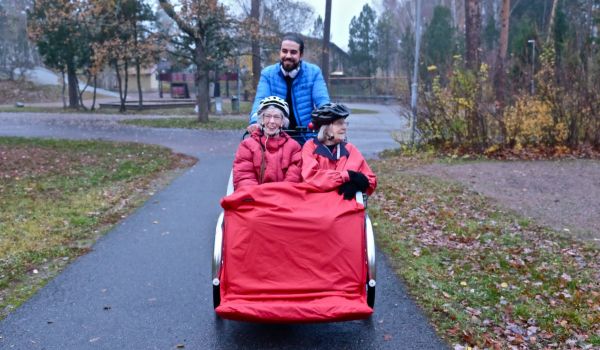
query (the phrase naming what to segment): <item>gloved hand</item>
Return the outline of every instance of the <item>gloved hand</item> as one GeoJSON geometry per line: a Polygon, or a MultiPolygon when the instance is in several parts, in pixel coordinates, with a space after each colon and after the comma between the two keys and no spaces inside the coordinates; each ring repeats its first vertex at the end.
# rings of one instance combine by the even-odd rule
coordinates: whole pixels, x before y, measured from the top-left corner
{"type": "Polygon", "coordinates": [[[356,185],[351,181],[350,181],[343,183],[338,189],[338,194],[343,194],[343,198],[346,200],[351,200],[356,197],[355,196],[357,191],[356,185]]]}
{"type": "Polygon", "coordinates": [[[367,178],[363,173],[350,170],[348,170],[350,181],[355,184],[357,190],[363,192],[367,190],[369,186],[369,182],[367,178]]]}

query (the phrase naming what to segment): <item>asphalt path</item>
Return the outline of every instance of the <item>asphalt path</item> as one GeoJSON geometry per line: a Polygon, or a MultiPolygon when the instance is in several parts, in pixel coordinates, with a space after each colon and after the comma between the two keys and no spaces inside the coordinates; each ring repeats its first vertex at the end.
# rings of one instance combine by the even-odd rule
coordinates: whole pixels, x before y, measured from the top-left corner
{"type": "MultiPolygon", "coordinates": [[[[76,260],[25,303],[0,323],[0,349],[9,349],[328,349],[444,349],[448,347],[437,337],[423,314],[408,296],[404,286],[394,274],[385,256],[378,252],[378,274],[375,312],[369,320],[335,323],[281,325],[249,323],[223,320],[215,316],[212,306],[211,271],[212,246],[216,220],[220,211],[219,200],[224,194],[235,149],[241,135],[238,131],[211,131],[141,128],[117,124],[121,116],[57,115],[48,114],[0,113],[0,136],[16,136],[131,141],[164,145],[176,151],[197,157],[200,162],[150,198],[147,203],[116,226],[96,243],[90,253],[76,260]]],[[[399,108],[393,106],[351,105],[357,107],[379,110],[378,115],[355,115],[350,118],[349,138],[367,157],[374,158],[379,151],[397,146],[390,136],[390,131],[405,128],[407,123],[399,115],[399,108]]]]}

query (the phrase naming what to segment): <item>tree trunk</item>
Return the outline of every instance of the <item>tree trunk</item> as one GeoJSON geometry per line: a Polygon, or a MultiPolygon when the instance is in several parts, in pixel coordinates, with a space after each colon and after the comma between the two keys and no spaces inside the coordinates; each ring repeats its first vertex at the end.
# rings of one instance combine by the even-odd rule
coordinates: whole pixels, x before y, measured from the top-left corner
{"type": "Polygon", "coordinates": [[[466,17],[465,21],[466,43],[466,67],[477,73],[479,68],[480,60],[479,50],[480,48],[481,20],[481,16],[479,0],[465,0],[465,5],[466,17]]]}
{"type": "Polygon", "coordinates": [[[501,29],[500,33],[498,54],[496,71],[495,74],[495,87],[497,107],[496,112],[499,118],[501,131],[504,138],[506,138],[506,129],[503,118],[503,114],[506,101],[505,91],[506,87],[506,73],[505,68],[508,45],[510,14],[510,0],[502,0],[501,21],[501,29]]]}
{"type": "Polygon", "coordinates": [[[260,25],[259,27],[260,19],[260,0],[252,0],[251,5],[251,36],[252,58],[253,87],[257,87],[259,82],[261,71],[261,67],[260,44],[259,40],[260,36],[260,25]]]}
{"type": "Polygon", "coordinates": [[[93,99],[92,104],[90,109],[93,111],[95,110],[96,97],[97,89],[97,76],[98,75],[94,74],[93,79],[94,88],[93,89],[93,99]]]}
{"type": "MultiPolygon", "coordinates": [[[[465,0],[465,11],[466,56],[466,67],[475,75],[475,79],[477,79],[480,63],[480,53],[481,17],[481,13],[479,0],[465,0]]],[[[477,91],[474,98],[472,110],[469,113],[469,121],[468,126],[470,142],[480,150],[483,144],[483,135],[484,125],[482,117],[478,112],[478,106],[481,93],[477,91]]]]}
{"type": "Polygon", "coordinates": [[[551,41],[555,15],[558,2],[558,0],[553,0],[549,23],[548,25],[547,32],[546,43],[548,43],[551,41]]]}
{"type": "Polygon", "coordinates": [[[456,9],[456,4],[455,0],[452,0],[451,3],[451,10],[453,22],[453,26],[456,27],[458,26],[457,16],[456,9]]]}
{"type": "Polygon", "coordinates": [[[77,87],[79,103],[82,109],[83,108],[84,110],[88,110],[87,109],[84,104],[83,97],[83,93],[84,95],[85,91],[90,84],[91,80],[91,75],[88,70],[88,72],[86,72],[87,76],[87,79],[86,84],[83,89],[79,89],[79,84],[77,87]]]}
{"type": "Polygon", "coordinates": [[[139,61],[139,58],[136,58],[136,74],[137,78],[138,98],[138,106],[141,108],[143,105],[143,95],[141,83],[141,75],[140,77],[141,71],[141,65],[139,61]]]}
{"type": "Polygon", "coordinates": [[[196,78],[197,93],[196,100],[198,108],[197,116],[200,123],[207,123],[209,120],[209,105],[210,101],[209,92],[209,86],[208,73],[205,67],[205,50],[202,41],[198,39],[196,42],[196,54],[195,61],[197,69],[196,78]]]}
{"type": "Polygon", "coordinates": [[[66,88],[65,79],[65,73],[64,68],[61,68],[62,85],[62,89],[61,94],[63,104],[63,108],[66,109],[67,107],[66,97],[65,92],[66,88]]]}
{"type": "Polygon", "coordinates": [[[69,62],[67,65],[68,91],[69,89],[69,108],[77,109],[79,105],[78,90],[78,79],[77,79],[75,66],[73,62],[69,62]]]}
{"type": "MultiPolygon", "coordinates": [[[[124,67],[124,97],[123,102],[126,103],[127,99],[128,91],[128,62],[129,61],[125,60],[124,67]]],[[[126,105],[125,104],[125,109],[126,109],[126,105]]]]}
{"type": "Polygon", "coordinates": [[[501,21],[501,28],[500,33],[498,54],[496,72],[496,100],[503,108],[505,101],[505,96],[504,94],[506,82],[506,75],[505,68],[508,45],[510,14],[510,0],[502,0],[501,21]]]}
{"type": "Polygon", "coordinates": [[[123,113],[126,109],[125,102],[125,98],[123,92],[122,80],[119,68],[118,62],[119,61],[115,60],[114,64],[117,82],[118,84],[119,93],[120,101],[120,106],[119,111],[123,113]]]}
{"type": "Polygon", "coordinates": [[[329,51],[330,39],[331,17],[331,10],[332,0],[326,0],[326,5],[324,25],[323,39],[322,54],[322,66],[321,66],[324,79],[327,86],[329,86],[329,51]]]}

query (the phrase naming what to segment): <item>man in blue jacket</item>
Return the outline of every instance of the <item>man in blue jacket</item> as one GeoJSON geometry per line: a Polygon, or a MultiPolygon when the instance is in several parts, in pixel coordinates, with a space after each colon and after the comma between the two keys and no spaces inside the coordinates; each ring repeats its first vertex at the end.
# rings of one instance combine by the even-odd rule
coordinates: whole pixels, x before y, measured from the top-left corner
{"type": "Polygon", "coordinates": [[[290,108],[289,117],[290,121],[289,130],[298,127],[306,127],[311,119],[311,112],[316,108],[330,102],[328,91],[320,69],[318,66],[301,60],[304,52],[304,42],[298,34],[288,33],[283,36],[280,51],[280,62],[267,67],[262,70],[252,110],[250,116],[250,124],[247,131],[252,132],[256,127],[257,118],[256,114],[261,100],[268,96],[277,96],[286,100],[290,108]]]}

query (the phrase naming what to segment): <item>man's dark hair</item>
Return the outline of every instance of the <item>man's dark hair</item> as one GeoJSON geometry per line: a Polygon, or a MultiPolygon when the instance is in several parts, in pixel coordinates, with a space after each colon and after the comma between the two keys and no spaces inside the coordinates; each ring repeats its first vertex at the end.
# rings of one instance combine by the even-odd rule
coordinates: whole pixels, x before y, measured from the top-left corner
{"type": "Polygon", "coordinates": [[[295,42],[299,44],[300,55],[301,54],[303,54],[304,48],[304,43],[300,35],[296,33],[293,33],[289,32],[291,33],[286,33],[282,38],[282,42],[287,40],[295,42]]]}

